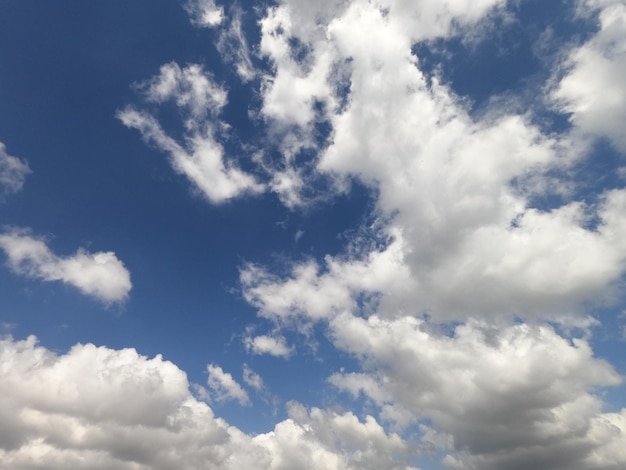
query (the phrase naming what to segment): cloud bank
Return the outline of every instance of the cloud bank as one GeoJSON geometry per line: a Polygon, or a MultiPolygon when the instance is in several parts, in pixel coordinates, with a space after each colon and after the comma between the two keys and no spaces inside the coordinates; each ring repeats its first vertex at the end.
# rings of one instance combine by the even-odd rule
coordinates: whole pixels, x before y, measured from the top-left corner
{"type": "Polygon", "coordinates": [[[133,349],[115,350],[80,343],[61,356],[38,345],[34,336],[22,341],[0,339],[0,415],[4,424],[0,433],[0,468],[8,470],[44,469],[51,470],[63,469],[162,470],[174,468],[247,470],[251,468],[278,469],[408,469],[406,465],[394,462],[394,456],[409,452],[407,445],[397,434],[386,433],[372,416],[362,421],[351,413],[333,413],[314,408],[308,410],[296,403],[289,403],[289,418],[277,424],[273,431],[252,437],[214,416],[210,407],[192,396],[185,374],[173,364],[158,356],[150,359],[140,355],[133,349]]]}

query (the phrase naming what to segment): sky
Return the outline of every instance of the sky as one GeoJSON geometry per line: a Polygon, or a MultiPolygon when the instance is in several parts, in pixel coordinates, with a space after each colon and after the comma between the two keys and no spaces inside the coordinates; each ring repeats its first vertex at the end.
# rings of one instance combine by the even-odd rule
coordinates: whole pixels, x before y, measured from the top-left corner
{"type": "Polygon", "coordinates": [[[626,467],[626,161],[626,3],[622,0],[294,0],[221,2],[217,0],[4,0],[0,6],[0,470],[330,469],[425,470],[616,470],[626,467]]]}

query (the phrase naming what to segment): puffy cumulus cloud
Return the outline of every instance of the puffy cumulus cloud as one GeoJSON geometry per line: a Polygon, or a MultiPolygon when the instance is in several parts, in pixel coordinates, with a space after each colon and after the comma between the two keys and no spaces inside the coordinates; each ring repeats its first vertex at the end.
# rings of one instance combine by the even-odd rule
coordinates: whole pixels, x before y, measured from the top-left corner
{"type": "MultiPolygon", "coordinates": [[[[463,102],[436,76],[425,76],[414,43],[462,33],[480,37],[481,20],[505,2],[428,1],[420,2],[324,2],[328,15],[309,2],[283,1],[261,20],[261,51],[275,66],[264,83],[262,115],[281,126],[292,126],[304,135],[303,145],[320,146],[315,169],[338,183],[357,178],[376,193],[374,243],[356,238],[347,248],[347,254],[297,264],[284,276],[250,263],[240,271],[245,299],[278,329],[294,327],[306,335],[317,321],[337,348],[356,357],[361,368],[329,377],[331,383],[357,397],[362,394],[379,408],[381,416],[401,426],[422,425],[423,441],[450,453],[443,461],[449,468],[486,469],[513,468],[618,468],[625,463],[618,449],[625,444],[621,414],[603,413],[597,388],[616,385],[621,379],[608,364],[595,358],[587,342],[560,336],[543,321],[589,326],[583,306],[611,297],[624,272],[626,257],[625,230],[626,190],[618,189],[598,194],[595,206],[567,198],[569,193],[558,186],[565,202],[548,210],[532,206],[553,182],[549,172],[563,168],[576,150],[567,136],[547,136],[526,117],[501,109],[472,117],[463,102]],[[324,119],[332,130],[326,142],[317,142],[311,130],[324,119]],[[448,336],[442,332],[458,324],[448,336]]],[[[601,31],[572,55],[572,65],[556,93],[566,106],[593,103],[570,110],[579,129],[618,140],[624,108],[621,82],[623,2],[609,0],[587,3],[600,11],[601,31]],[[585,78],[595,68],[590,58],[598,61],[598,77],[585,78]]],[[[285,147],[286,174],[301,175],[293,165],[294,146],[285,147]]],[[[300,186],[286,180],[293,201],[300,186]]]]}
{"type": "MultiPolygon", "coordinates": [[[[333,129],[317,160],[317,172],[335,180],[337,189],[348,179],[356,177],[377,192],[377,212],[383,225],[388,246],[357,257],[327,259],[325,267],[303,263],[289,277],[279,279],[257,267],[248,269],[242,278],[247,297],[266,316],[303,315],[315,319],[355,305],[363,293],[381,294],[381,314],[426,313],[441,321],[464,320],[468,315],[485,318],[509,315],[585,323],[579,315],[581,302],[603,297],[623,272],[626,251],[617,234],[622,229],[615,216],[624,212],[624,206],[600,204],[592,207],[571,199],[550,210],[534,209],[532,201],[548,189],[558,191],[549,173],[569,162],[568,145],[552,136],[545,136],[528,118],[501,111],[478,119],[469,115],[461,99],[435,77],[426,77],[420,69],[420,60],[411,50],[416,41],[455,33],[454,23],[468,29],[502,2],[395,2],[391,4],[355,1],[338,4],[332,17],[320,16],[294,1],[269,10],[262,22],[261,50],[274,60],[275,67],[264,93],[263,111],[268,118],[305,128],[318,119],[315,102],[325,102],[324,117],[333,129]],[[283,87],[281,74],[291,74],[283,87]],[[417,25],[432,23],[433,31],[417,25]],[[303,46],[294,51],[297,38],[303,46]],[[602,221],[596,229],[592,220],[602,221]]],[[[299,190],[306,185],[297,169],[279,173],[273,189],[297,206],[299,190]]]]}
{"type": "Polygon", "coordinates": [[[0,141],[0,191],[6,193],[14,193],[20,191],[24,183],[26,177],[31,171],[27,163],[20,159],[10,155],[6,151],[6,146],[0,141]]]}
{"type": "Polygon", "coordinates": [[[429,245],[417,244],[397,227],[390,230],[390,241],[385,247],[368,251],[362,256],[327,257],[322,268],[314,261],[296,265],[289,275],[280,277],[256,265],[246,265],[240,275],[246,300],[259,309],[259,314],[280,324],[289,324],[290,320],[300,321],[303,326],[312,321],[327,320],[343,312],[376,313],[391,318],[407,314],[420,316],[426,313],[438,321],[463,321],[469,316],[495,320],[515,315],[526,318],[543,318],[570,324],[586,325],[589,320],[580,306],[584,301],[597,299],[600,294],[610,295],[610,290],[623,272],[626,248],[623,239],[626,229],[622,221],[626,208],[626,191],[617,190],[606,193],[597,212],[601,224],[594,230],[583,227],[588,217],[585,206],[574,203],[549,212],[527,209],[511,224],[479,226],[472,231],[469,222],[465,228],[459,220],[441,220],[442,224],[458,224],[464,229],[457,233],[438,233],[437,228],[424,226],[423,233],[433,238],[429,245]],[[429,228],[436,233],[427,234],[429,228]]]}
{"type": "Polygon", "coordinates": [[[190,0],[185,3],[185,8],[191,17],[192,23],[199,27],[214,27],[220,25],[224,19],[224,14],[223,7],[216,4],[214,0],[190,0]]]}
{"type": "Polygon", "coordinates": [[[623,428],[615,425],[621,415],[601,413],[601,399],[591,392],[598,387],[616,385],[622,380],[607,363],[594,357],[589,345],[583,340],[562,338],[549,327],[522,324],[501,328],[478,322],[471,322],[459,326],[449,335],[434,332],[428,323],[408,316],[392,321],[373,316],[366,319],[342,314],[331,322],[331,334],[336,346],[358,358],[364,370],[352,373],[337,373],[329,378],[332,384],[356,396],[362,393],[380,407],[383,416],[403,426],[427,419],[438,432],[450,437],[449,444],[441,450],[460,452],[447,458],[472,469],[531,468],[617,468],[625,463],[624,455],[614,450],[626,444],[623,428]]]}
{"type": "Polygon", "coordinates": [[[563,66],[565,71],[552,95],[560,111],[571,114],[570,119],[578,131],[587,136],[608,138],[620,152],[626,152],[626,139],[623,130],[626,125],[626,85],[623,79],[626,74],[626,6],[621,0],[580,0],[579,5],[581,13],[588,15],[599,14],[599,30],[585,43],[572,51],[563,66]]]}
{"type": "Polygon", "coordinates": [[[253,468],[281,469],[306,468],[323,470],[368,468],[391,469],[407,468],[395,461],[394,456],[405,452],[407,444],[396,435],[386,433],[371,416],[362,422],[350,413],[342,414],[313,409],[309,412],[296,404],[290,405],[288,419],[276,425],[273,431],[251,437],[216,417],[208,406],[191,395],[185,374],[174,365],[158,356],[149,360],[132,349],[114,350],[89,344],[76,346],[62,356],[38,346],[34,336],[22,341],[7,338],[0,340],[0,415],[3,425],[0,431],[0,468],[8,470],[61,469],[163,470],[172,468],[242,470],[253,468]]]}
{"type": "Polygon", "coordinates": [[[457,33],[475,24],[496,6],[504,4],[502,0],[486,0],[478,2],[462,1],[395,2],[379,1],[372,2],[327,0],[322,2],[309,2],[298,0],[285,0],[270,9],[261,21],[261,37],[259,52],[273,63],[273,70],[264,76],[262,115],[265,119],[284,133],[282,147],[287,167],[291,165],[294,155],[304,148],[318,146],[319,135],[314,124],[330,119],[343,106],[345,91],[351,87],[350,73],[346,71],[346,64],[354,58],[341,47],[341,42],[346,40],[361,46],[362,51],[377,51],[385,60],[369,64],[376,68],[386,62],[385,48],[400,37],[409,52],[413,43],[457,33]],[[378,24],[370,31],[367,16],[380,16],[382,22],[390,24],[395,33],[387,38],[378,34],[378,24]],[[344,38],[336,37],[335,30],[345,24],[350,25],[356,18],[359,23],[358,28],[349,28],[344,38]],[[365,46],[376,41],[375,47],[371,49],[365,46]]]}
{"type": "Polygon", "coordinates": [[[158,121],[150,112],[128,107],[118,112],[117,116],[126,127],[137,129],[141,134],[143,139],[169,155],[172,166],[176,172],[187,177],[202,194],[212,203],[218,204],[246,193],[256,193],[263,190],[263,186],[251,175],[239,169],[234,162],[225,158],[223,146],[216,140],[218,134],[228,127],[217,118],[227,101],[226,91],[215,83],[210,75],[197,65],[190,65],[182,69],[175,62],[162,66],[159,75],[139,86],[148,102],[159,104],[172,100],[182,113],[184,120],[184,143],[182,144],[167,134],[158,121]]]}
{"type": "MultiPolygon", "coordinates": [[[[341,313],[372,310],[387,302],[395,303],[397,299],[410,296],[411,279],[410,272],[403,262],[402,243],[396,239],[383,251],[371,251],[362,259],[346,259],[327,256],[323,269],[315,261],[294,265],[291,275],[284,278],[279,277],[258,266],[249,264],[243,268],[240,275],[245,298],[251,304],[259,309],[259,315],[274,321],[277,325],[288,324],[294,320],[304,327],[311,321],[328,320],[341,313]],[[386,292],[386,296],[380,297],[380,292],[386,292]]],[[[389,304],[388,311],[393,310],[394,306],[389,304]]]]}
{"type": "Polygon", "coordinates": [[[77,345],[64,355],[59,356],[37,345],[35,338],[31,337],[24,341],[3,340],[0,344],[0,366],[3,414],[5,418],[0,446],[0,468],[7,469],[45,468],[50,469],[76,468],[81,469],[109,468],[114,469],[163,469],[175,467],[200,468],[209,462],[223,469],[230,439],[228,426],[214,418],[210,408],[190,397],[185,373],[158,356],[150,360],[129,349],[117,351],[91,345],[77,345]]]}
{"type": "Polygon", "coordinates": [[[288,346],[284,337],[280,336],[259,335],[254,337],[250,336],[246,336],[244,339],[244,345],[249,352],[260,355],[263,354],[268,354],[274,356],[288,358],[292,353],[294,349],[288,346]]]}
{"type": "Polygon", "coordinates": [[[209,373],[207,383],[211,392],[211,396],[217,401],[237,400],[242,405],[250,405],[250,400],[247,392],[243,389],[239,383],[235,381],[231,374],[223,371],[221,367],[210,363],[207,367],[208,375],[209,373]]]}
{"type": "Polygon", "coordinates": [[[82,293],[96,298],[108,304],[122,301],[126,299],[132,287],[129,272],[124,265],[116,256],[114,252],[102,252],[90,253],[80,248],[73,256],[61,257],[51,252],[43,239],[34,237],[26,230],[14,229],[0,235],[0,246],[6,253],[8,257],[8,267],[17,274],[47,281],[60,281],[78,288],[82,293]]]}
{"type": "Polygon", "coordinates": [[[409,444],[393,433],[386,433],[382,426],[371,416],[367,416],[364,423],[350,412],[341,414],[314,408],[309,412],[301,405],[292,402],[288,404],[289,419],[278,424],[273,432],[255,437],[253,441],[270,449],[273,458],[271,468],[289,469],[304,468],[316,468],[333,470],[346,469],[387,469],[418,470],[397,461],[415,454],[409,444]],[[332,451],[338,448],[345,449],[342,455],[332,451]]]}

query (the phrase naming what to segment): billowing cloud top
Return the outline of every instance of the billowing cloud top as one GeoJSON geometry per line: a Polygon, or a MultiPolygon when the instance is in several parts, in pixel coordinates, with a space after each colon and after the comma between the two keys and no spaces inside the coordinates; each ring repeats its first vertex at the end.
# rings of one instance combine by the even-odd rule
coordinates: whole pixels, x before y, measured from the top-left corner
{"type": "Polygon", "coordinates": [[[296,403],[289,404],[289,418],[277,424],[273,431],[252,437],[216,417],[208,406],[191,395],[185,373],[159,356],[149,359],[130,349],[114,350],[89,344],[76,346],[64,355],[57,355],[37,345],[36,339],[31,337],[24,341],[0,340],[0,415],[4,424],[0,432],[0,469],[45,468],[49,470],[103,468],[125,470],[162,470],[177,468],[246,470],[252,468],[276,469],[301,468],[325,470],[332,469],[399,469],[408,467],[393,463],[393,455],[408,452],[407,445],[395,434],[387,434],[371,415],[361,422],[353,413],[333,413],[314,408],[309,410],[296,403]]]}

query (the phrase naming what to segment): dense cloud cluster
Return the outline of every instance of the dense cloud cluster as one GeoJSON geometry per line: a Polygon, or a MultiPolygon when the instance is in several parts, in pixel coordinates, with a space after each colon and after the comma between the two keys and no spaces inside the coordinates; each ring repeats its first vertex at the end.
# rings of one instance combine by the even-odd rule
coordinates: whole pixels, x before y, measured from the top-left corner
{"type": "Polygon", "coordinates": [[[622,151],[620,127],[626,105],[626,88],[620,74],[625,30],[622,2],[580,2],[578,14],[599,15],[600,29],[587,42],[575,48],[553,72],[558,84],[546,97],[571,114],[572,130],[563,135],[547,135],[528,118],[505,109],[494,109],[478,119],[438,76],[426,76],[411,48],[417,42],[467,32],[498,2],[421,2],[388,4],[359,1],[337,4],[331,16],[314,14],[298,2],[283,2],[263,20],[262,50],[273,60],[276,69],[264,95],[264,113],[270,120],[293,123],[306,135],[317,118],[313,103],[323,101],[332,132],[328,145],[321,147],[317,170],[340,182],[354,177],[377,191],[378,236],[385,242],[370,248],[357,239],[346,255],[327,257],[323,265],[311,260],[294,266],[287,276],[250,263],[240,271],[246,299],[276,326],[294,328],[307,336],[313,323],[324,322],[332,344],[359,360],[361,371],[332,374],[328,381],[357,398],[362,394],[379,408],[381,417],[402,426],[430,422],[424,438],[447,455],[441,462],[451,468],[620,468],[625,458],[612,450],[626,443],[622,414],[602,414],[602,402],[593,391],[622,381],[609,365],[594,358],[588,343],[580,339],[568,339],[543,322],[586,327],[593,323],[582,306],[608,298],[623,274],[626,251],[623,241],[626,194],[621,188],[600,193],[595,207],[569,197],[571,181],[552,178],[584,155],[592,137],[607,137],[622,151]],[[563,204],[548,210],[535,207],[532,201],[550,191],[565,195],[563,204]],[[306,47],[308,62],[297,62],[287,44],[295,37],[306,47]],[[303,86],[286,89],[295,74],[303,86]]]}
{"type": "MultiPolygon", "coordinates": [[[[301,468],[325,470],[354,469],[408,469],[404,465],[394,463],[395,456],[410,455],[411,449],[397,434],[387,433],[372,416],[361,422],[353,413],[335,413],[314,408],[309,410],[296,403],[289,403],[289,418],[277,424],[273,431],[252,437],[216,418],[209,406],[191,395],[186,375],[174,365],[158,356],[149,360],[132,349],[114,350],[89,344],[77,345],[64,355],[58,355],[38,345],[34,336],[22,341],[0,340],[0,414],[3,424],[0,434],[0,468],[8,470],[44,469],[51,470],[72,468],[77,469],[163,470],[173,468],[246,470],[252,468],[283,470],[301,468]]],[[[211,373],[224,383],[226,374],[217,366],[209,366],[211,373]]]]}

